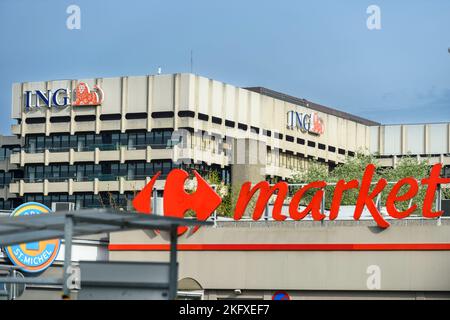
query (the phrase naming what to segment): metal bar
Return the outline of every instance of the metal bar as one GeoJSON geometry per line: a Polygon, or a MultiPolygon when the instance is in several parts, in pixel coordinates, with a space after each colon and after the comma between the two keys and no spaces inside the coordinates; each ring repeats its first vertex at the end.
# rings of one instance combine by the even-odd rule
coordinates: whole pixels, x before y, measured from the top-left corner
{"type": "Polygon", "coordinates": [[[8,234],[4,235],[4,234],[0,232],[0,246],[7,246],[31,242],[44,240],[51,239],[56,239],[61,238],[65,235],[63,231],[41,230],[34,231],[26,231],[20,232],[13,234],[8,234]]]}
{"type": "Polygon", "coordinates": [[[71,264],[72,256],[72,248],[73,226],[73,217],[71,214],[67,214],[65,218],[65,250],[63,274],[63,298],[70,298],[70,289],[68,285],[70,268],[71,264]]]}
{"type": "Polygon", "coordinates": [[[153,212],[153,214],[158,215],[157,198],[157,190],[155,186],[153,189],[152,202],[154,203],[151,203],[151,207],[153,212]]]}
{"type": "Polygon", "coordinates": [[[322,215],[325,215],[325,206],[326,192],[324,188],[323,191],[323,195],[321,203],[321,211],[322,215]]]}
{"type": "Polygon", "coordinates": [[[60,278],[22,278],[14,277],[10,276],[12,277],[7,277],[1,278],[1,283],[26,284],[47,285],[61,285],[62,283],[62,279],[60,278]]]}
{"type": "Polygon", "coordinates": [[[381,212],[382,207],[381,204],[381,196],[382,192],[380,193],[379,193],[376,199],[376,206],[378,211],[381,212]]]}
{"type": "Polygon", "coordinates": [[[436,211],[441,211],[442,209],[442,191],[441,184],[438,184],[437,186],[436,207],[436,211]]]}
{"type": "Polygon", "coordinates": [[[169,300],[175,300],[177,293],[178,272],[177,267],[177,237],[178,239],[177,230],[177,225],[172,225],[170,232],[170,259],[169,282],[169,300]]]}

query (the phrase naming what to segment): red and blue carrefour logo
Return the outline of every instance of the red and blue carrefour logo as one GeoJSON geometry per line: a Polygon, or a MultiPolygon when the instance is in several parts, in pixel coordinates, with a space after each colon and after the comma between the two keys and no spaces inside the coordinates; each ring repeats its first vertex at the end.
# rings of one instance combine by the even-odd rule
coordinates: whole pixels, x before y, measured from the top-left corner
{"type": "MultiPolygon", "coordinates": [[[[43,271],[51,265],[55,259],[60,249],[60,239],[54,239],[50,240],[47,240],[23,244],[14,245],[6,247],[5,251],[9,259],[24,272],[34,273],[43,271]]],[[[11,216],[21,216],[34,215],[52,212],[49,208],[42,204],[34,202],[27,202],[16,208],[11,214],[11,216]]]]}

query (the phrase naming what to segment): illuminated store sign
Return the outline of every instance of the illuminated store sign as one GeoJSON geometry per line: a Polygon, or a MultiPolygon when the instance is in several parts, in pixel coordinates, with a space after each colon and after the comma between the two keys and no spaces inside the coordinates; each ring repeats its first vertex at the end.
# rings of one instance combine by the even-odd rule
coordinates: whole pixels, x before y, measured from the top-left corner
{"type": "Polygon", "coordinates": [[[99,106],[103,101],[104,97],[103,90],[96,85],[91,90],[87,84],[81,81],[72,92],[68,89],[64,88],[59,88],[55,90],[49,90],[43,91],[39,90],[29,91],[25,91],[24,97],[25,107],[25,111],[30,111],[34,109],[38,109],[43,107],[50,108],[54,107],[57,108],[63,108],[69,106],[99,106]]]}
{"type": "Polygon", "coordinates": [[[290,129],[297,129],[303,132],[308,132],[314,134],[320,135],[324,133],[324,125],[323,120],[319,117],[318,113],[314,113],[306,114],[294,111],[289,111],[287,114],[287,127],[290,129]]]}
{"type": "MultiPolygon", "coordinates": [[[[195,170],[194,174],[197,180],[197,188],[195,192],[189,194],[185,192],[184,186],[189,174],[182,169],[174,169],[169,174],[166,180],[163,199],[164,215],[183,218],[186,212],[190,210],[195,211],[198,220],[203,221],[210,217],[222,202],[220,197],[195,170]]],[[[386,209],[391,218],[401,219],[406,218],[417,209],[417,204],[412,204],[408,209],[401,211],[397,209],[396,203],[412,200],[418,193],[420,184],[427,186],[422,208],[422,213],[425,218],[435,218],[442,215],[444,211],[433,212],[434,199],[438,185],[450,183],[450,178],[443,178],[439,176],[443,165],[437,164],[432,167],[429,177],[418,181],[411,177],[403,178],[395,184],[387,196],[386,209]]],[[[382,215],[375,203],[377,197],[389,183],[383,178],[374,184],[372,180],[376,169],[373,164],[368,164],[361,180],[355,180],[348,181],[342,180],[338,181],[335,187],[328,219],[335,220],[338,216],[343,193],[348,190],[355,189],[359,191],[354,212],[354,219],[358,221],[366,207],[379,227],[387,229],[390,225],[382,215]]],[[[240,220],[243,216],[254,195],[258,195],[253,212],[253,220],[260,220],[268,202],[272,196],[276,196],[272,215],[274,220],[283,221],[288,217],[282,214],[283,204],[288,194],[289,186],[284,180],[271,187],[267,181],[262,181],[252,187],[251,182],[245,182],[242,186],[234,210],[234,220],[240,220]]],[[[324,181],[316,181],[306,185],[298,190],[290,200],[289,209],[289,217],[294,220],[301,220],[310,214],[315,221],[320,221],[326,218],[321,209],[324,193],[324,189],[328,184],[324,181]],[[299,210],[300,203],[305,193],[315,192],[310,203],[303,210],[299,210]]],[[[151,213],[151,198],[154,184],[160,173],[159,171],[133,200],[133,206],[139,213],[151,213]]],[[[179,234],[185,233],[188,227],[181,227],[177,230],[179,234]]]]}

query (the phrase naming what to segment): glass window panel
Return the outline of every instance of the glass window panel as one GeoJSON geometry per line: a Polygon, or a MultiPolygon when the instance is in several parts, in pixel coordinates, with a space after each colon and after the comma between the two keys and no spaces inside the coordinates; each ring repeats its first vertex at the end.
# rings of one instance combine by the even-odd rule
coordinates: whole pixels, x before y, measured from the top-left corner
{"type": "Polygon", "coordinates": [[[171,168],[171,161],[164,161],[163,163],[163,167],[162,174],[168,174],[170,172],[171,168]]]}
{"type": "Polygon", "coordinates": [[[159,145],[163,144],[163,139],[162,141],[163,136],[162,132],[158,130],[159,131],[155,131],[154,143],[157,145],[159,145]]]}
{"type": "Polygon", "coordinates": [[[61,138],[61,148],[66,149],[69,147],[69,136],[67,135],[63,135],[61,138]]]}
{"type": "Polygon", "coordinates": [[[138,163],[136,166],[136,174],[139,176],[144,176],[145,174],[145,163],[138,163]]]}
{"type": "Polygon", "coordinates": [[[162,171],[162,165],[161,161],[155,161],[154,164],[154,171],[155,173],[159,171],[162,171]]]}
{"type": "Polygon", "coordinates": [[[138,133],[137,136],[137,145],[141,145],[141,146],[146,144],[146,134],[144,133],[138,133]]]}
{"type": "Polygon", "coordinates": [[[44,138],[43,136],[39,136],[38,138],[37,136],[37,143],[36,147],[39,148],[44,148],[45,146],[44,142],[44,138]]]}
{"type": "Polygon", "coordinates": [[[62,165],[61,168],[60,176],[62,177],[66,177],[65,178],[69,176],[69,166],[67,165],[62,165]]]}

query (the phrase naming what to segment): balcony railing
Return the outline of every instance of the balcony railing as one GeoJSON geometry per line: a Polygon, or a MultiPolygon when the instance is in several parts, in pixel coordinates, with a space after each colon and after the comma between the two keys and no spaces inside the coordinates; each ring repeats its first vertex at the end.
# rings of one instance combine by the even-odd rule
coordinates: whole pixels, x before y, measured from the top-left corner
{"type": "MultiPolygon", "coordinates": [[[[147,177],[151,178],[154,174],[146,175],[122,175],[104,174],[101,175],[76,177],[78,176],[64,177],[43,177],[29,178],[31,177],[25,178],[15,178],[11,179],[11,183],[22,181],[26,183],[42,183],[46,180],[49,182],[66,182],[70,179],[73,179],[74,182],[93,182],[96,178],[100,181],[119,181],[120,178],[124,178],[125,181],[146,180],[147,177]]],[[[157,178],[163,180],[167,178],[168,173],[163,173],[157,178]]]]}
{"type": "MultiPolygon", "coordinates": [[[[81,146],[54,147],[27,147],[21,148],[27,153],[43,153],[47,150],[50,152],[68,152],[72,149],[78,152],[82,152],[93,151],[97,148],[101,151],[111,151],[120,150],[121,147],[124,147],[128,150],[141,150],[146,149],[148,145],[153,149],[171,149],[180,142],[176,142],[169,141],[164,144],[142,144],[132,145],[110,144],[96,144],[81,146]]],[[[12,154],[20,153],[21,149],[18,148],[12,150],[12,154]]]]}

